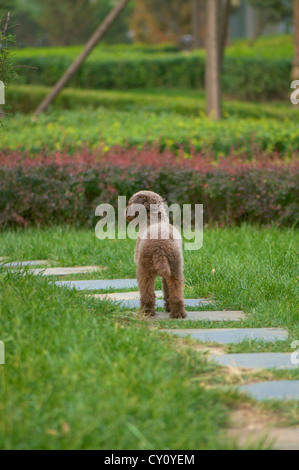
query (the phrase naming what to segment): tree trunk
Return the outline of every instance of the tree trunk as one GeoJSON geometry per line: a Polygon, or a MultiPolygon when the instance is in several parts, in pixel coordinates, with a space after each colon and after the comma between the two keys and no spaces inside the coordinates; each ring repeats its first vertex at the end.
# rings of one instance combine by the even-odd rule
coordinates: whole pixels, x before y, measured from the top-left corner
{"type": "Polygon", "coordinates": [[[293,66],[292,75],[292,79],[295,80],[299,80],[299,0],[294,0],[294,43],[295,49],[293,66]]]}
{"type": "Polygon", "coordinates": [[[205,43],[205,0],[192,0],[192,18],[193,40],[193,48],[196,49],[204,47],[205,43]]]}
{"type": "Polygon", "coordinates": [[[219,49],[219,10],[221,7],[221,0],[208,0],[207,5],[207,14],[206,21],[207,25],[206,46],[206,86],[207,108],[207,115],[217,120],[221,118],[220,76],[219,49]]]}
{"type": "Polygon", "coordinates": [[[71,79],[76,72],[99,42],[103,37],[115,21],[126,6],[130,0],[121,0],[116,6],[110,13],[106,18],[87,43],[83,51],[82,52],[68,69],[62,77],[57,83],[49,94],[36,110],[35,113],[37,115],[46,110],[49,105],[51,104],[61,91],[71,79]]]}
{"type": "Polygon", "coordinates": [[[229,22],[231,10],[231,0],[225,0],[222,8],[220,8],[220,13],[221,17],[220,20],[221,24],[220,29],[220,39],[219,54],[220,70],[221,70],[223,62],[224,54],[228,38],[229,28],[229,22]]]}

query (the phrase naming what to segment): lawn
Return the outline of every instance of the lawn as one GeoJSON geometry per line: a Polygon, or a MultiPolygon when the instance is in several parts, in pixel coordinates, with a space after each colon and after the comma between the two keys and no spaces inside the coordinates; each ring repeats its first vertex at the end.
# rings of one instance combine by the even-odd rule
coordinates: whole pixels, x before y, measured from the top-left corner
{"type": "MultiPolygon", "coordinates": [[[[299,338],[298,266],[296,259],[299,247],[299,234],[297,230],[288,229],[260,228],[248,225],[234,228],[204,228],[204,244],[200,251],[185,251],[185,298],[205,297],[215,299],[214,310],[243,310],[250,315],[241,326],[256,327],[288,327],[292,340],[299,338]]],[[[12,259],[24,260],[37,259],[49,259],[54,266],[92,265],[96,264],[107,267],[103,272],[78,277],[92,279],[135,278],[135,267],[133,259],[134,240],[98,240],[92,230],[52,228],[44,230],[32,229],[21,231],[0,233],[1,256],[7,256],[12,259]]],[[[162,286],[157,279],[157,289],[162,286]]]]}
{"type": "MultiPolygon", "coordinates": [[[[175,339],[161,334],[131,312],[108,303],[86,298],[84,293],[58,288],[46,278],[8,272],[1,267],[0,299],[1,339],[6,345],[6,365],[0,368],[1,393],[0,406],[1,421],[0,447],[19,449],[92,449],[192,449],[225,448],[233,446],[224,437],[229,413],[243,401],[233,391],[222,386],[241,383],[249,377],[244,371],[237,378],[228,375],[219,367],[206,363],[205,355],[192,349],[192,341],[175,339]],[[209,385],[213,388],[207,392],[204,385],[209,385]],[[186,344],[182,350],[175,345],[186,344]]],[[[214,309],[242,309],[250,315],[239,326],[263,327],[287,327],[291,340],[275,345],[243,342],[238,346],[227,346],[227,351],[291,350],[290,341],[299,337],[297,284],[299,271],[296,260],[299,244],[298,233],[292,230],[270,230],[244,226],[238,229],[205,229],[203,248],[198,252],[185,252],[186,297],[205,296],[215,299],[214,309]]],[[[135,242],[128,240],[97,240],[92,231],[60,228],[0,233],[1,255],[15,260],[49,259],[50,264],[63,266],[99,264],[108,268],[99,274],[86,277],[101,278],[134,277],[133,251],[135,242]]],[[[297,405],[291,403],[281,406],[274,402],[272,408],[294,424],[299,420],[297,405]]],[[[299,379],[298,371],[256,373],[254,377],[299,379]]],[[[201,328],[215,326],[208,323],[200,323],[201,328]]],[[[177,327],[179,323],[173,320],[170,327],[177,327]]]]}

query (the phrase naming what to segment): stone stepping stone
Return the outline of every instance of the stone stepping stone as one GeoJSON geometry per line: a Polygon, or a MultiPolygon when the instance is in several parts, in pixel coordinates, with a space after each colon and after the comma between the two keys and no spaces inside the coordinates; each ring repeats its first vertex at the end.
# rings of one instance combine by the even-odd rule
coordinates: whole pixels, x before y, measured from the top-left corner
{"type": "Polygon", "coordinates": [[[262,340],[270,342],[281,340],[286,340],[288,337],[288,333],[286,330],[275,328],[244,328],[242,329],[171,329],[163,329],[159,330],[182,337],[189,336],[194,339],[205,342],[214,342],[223,344],[238,343],[244,340],[262,340]]]}
{"type": "Polygon", "coordinates": [[[241,353],[239,354],[230,354],[218,356],[209,356],[219,364],[225,366],[229,366],[243,368],[248,368],[256,370],[261,369],[294,369],[299,367],[299,365],[293,364],[291,361],[291,353],[241,353]]]}
{"type": "Polygon", "coordinates": [[[137,287],[137,279],[115,279],[113,280],[97,280],[75,281],[58,281],[54,284],[61,287],[66,286],[64,287],[74,288],[77,290],[103,290],[112,288],[119,289],[129,288],[133,288],[137,287]]]}
{"type": "MultiPolygon", "coordinates": [[[[245,313],[240,311],[187,311],[187,317],[179,320],[188,321],[221,321],[239,321],[246,318],[245,313]]],[[[169,320],[169,312],[156,312],[155,316],[148,317],[148,319],[152,321],[165,320],[169,320]]]]}
{"type": "Polygon", "coordinates": [[[20,267],[33,266],[44,265],[48,264],[48,261],[46,260],[33,260],[35,261],[31,261],[13,262],[5,263],[5,267],[20,267]]]}
{"type": "Polygon", "coordinates": [[[64,276],[74,274],[81,274],[85,273],[98,272],[104,268],[97,266],[83,266],[81,267],[67,267],[59,268],[61,267],[53,268],[39,269],[35,269],[31,272],[36,275],[51,276],[51,275],[60,276],[64,276]]]}
{"type": "Polygon", "coordinates": [[[259,401],[266,400],[299,400],[299,381],[285,380],[287,381],[271,381],[245,385],[238,387],[238,391],[245,392],[252,397],[259,401]]]}
{"type": "MultiPolygon", "coordinates": [[[[121,307],[131,309],[139,309],[140,307],[140,300],[136,300],[132,299],[130,300],[112,300],[116,303],[121,307]]],[[[185,299],[185,306],[188,307],[195,307],[209,305],[211,304],[211,301],[208,301],[204,299],[185,299]]],[[[162,299],[156,299],[156,307],[159,308],[164,308],[164,300],[162,299]]],[[[95,296],[90,296],[98,299],[98,295],[93,295],[95,296]]]]}
{"type": "MultiPolygon", "coordinates": [[[[89,297],[92,297],[97,298],[101,300],[111,300],[115,301],[130,300],[139,300],[140,296],[139,292],[121,292],[123,293],[96,294],[89,297]]],[[[157,298],[159,298],[163,297],[163,292],[161,291],[155,291],[157,298]]]]}

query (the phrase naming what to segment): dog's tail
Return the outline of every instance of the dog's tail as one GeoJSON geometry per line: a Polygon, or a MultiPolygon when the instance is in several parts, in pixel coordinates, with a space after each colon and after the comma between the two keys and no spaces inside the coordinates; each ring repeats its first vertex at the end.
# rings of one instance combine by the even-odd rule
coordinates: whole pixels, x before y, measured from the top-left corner
{"type": "Polygon", "coordinates": [[[171,276],[171,270],[168,259],[164,253],[158,253],[153,256],[153,261],[154,267],[159,275],[164,278],[167,278],[171,276]]]}

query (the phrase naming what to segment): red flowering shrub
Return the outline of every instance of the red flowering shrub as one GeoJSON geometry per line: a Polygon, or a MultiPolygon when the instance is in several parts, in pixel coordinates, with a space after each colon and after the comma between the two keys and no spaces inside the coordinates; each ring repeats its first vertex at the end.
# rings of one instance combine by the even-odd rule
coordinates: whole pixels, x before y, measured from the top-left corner
{"type": "Polygon", "coordinates": [[[118,195],[129,197],[135,192],[142,189],[150,189],[163,195],[169,203],[189,204],[204,203],[204,222],[216,222],[222,224],[239,224],[243,222],[266,224],[294,225],[298,222],[299,210],[299,164],[296,155],[287,164],[277,156],[260,155],[258,161],[247,159],[246,155],[232,155],[216,161],[205,153],[193,154],[188,159],[182,154],[175,155],[169,151],[161,153],[154,148],[142,149],[144,150],[115,148],[106,153],[100,150],[92,153],[86,149],[72,157],[65,152],[57,152],[49,156],[42,154],[37,158],[31,158],[27,155],[16,152],[0,153],[0,227],[27,225],[72,224],[79,226],[95,224],[94,212],[98,203],[110,203],[116,205],[118,195]]]}

